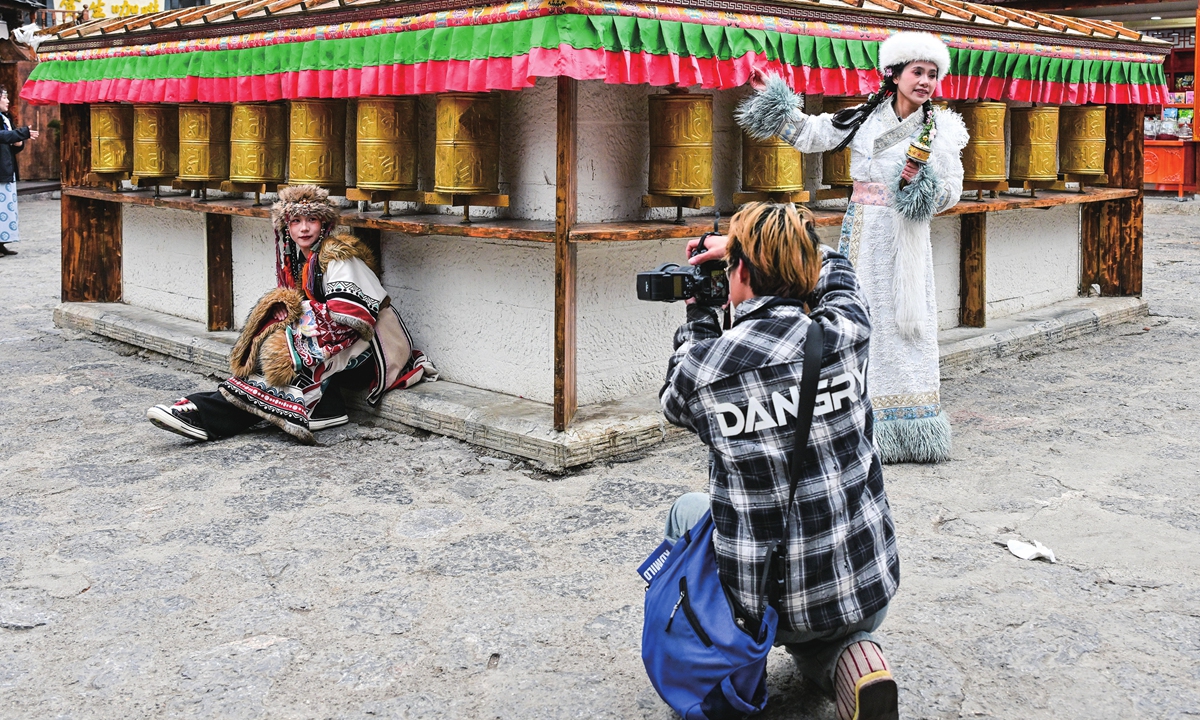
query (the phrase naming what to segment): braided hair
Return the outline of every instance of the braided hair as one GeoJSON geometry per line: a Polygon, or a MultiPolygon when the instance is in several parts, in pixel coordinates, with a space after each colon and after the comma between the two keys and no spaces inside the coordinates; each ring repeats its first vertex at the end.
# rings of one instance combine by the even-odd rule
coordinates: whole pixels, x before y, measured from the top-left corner
{"type": "MultiPolygon", "coordinates": [[[[889,100],[898,92],[897,78],[909,63],[900,63],[883,69],[881,84],[879,90],[869,96],[865,102],[859,105],[841,110],[833,115],[832,124],[839,129],[852,131],[830,152],[837,152],[847,147],[856,135],[861,126],[880,105],[889,100]]],[[[923,124],[928,124],[932,117],[933,106],[930,99],[922,104],[923,124]]]]}

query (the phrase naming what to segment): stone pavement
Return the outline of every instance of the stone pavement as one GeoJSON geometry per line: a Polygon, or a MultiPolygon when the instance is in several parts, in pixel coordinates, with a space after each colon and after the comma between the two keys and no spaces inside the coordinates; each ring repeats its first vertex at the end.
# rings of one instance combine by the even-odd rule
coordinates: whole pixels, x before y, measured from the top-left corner
{"type": "MultiPolygon", "coordinates": [[[[22,254],[0,260],[0,361],[7,370],[7,391],[0,398],[0,718],[671,718],[644,678],[639,655],[642,590],[633,568],[657,542],[666,509],[677,494],[704,486],[705,454],[691,438],[658,448],[643,457],[552,476],[446,438],[357,426],[322,432],[317,447],[302,447],[267,429],[215,444],[191,443],[156,429],[143,418],[144,408],[214,384],[177,361],[52,327],[58,291],[57,202],[22,202],[22,254]]],[[[1200,715],[1200,479],[1197,475],[1200,361],[1200,217],[1149,215],[1145,281],[1152,317],[1040,352],[949,370],[942,390],[957,432],[953,461],[937,466],[891,466],[885,471],[901,544],[903,581],[880,636],[899,675],[905,718],[1182,718],[1200,715]],[[1059,563],[1020,561],[995,542],[1013,536],[1040,540],[1057,552],[1059,563]]],[[[765,718],[828,720],[833,707],[796,678],[785,653],[776,652],[769,671],[773,697],[765,718]]]]}

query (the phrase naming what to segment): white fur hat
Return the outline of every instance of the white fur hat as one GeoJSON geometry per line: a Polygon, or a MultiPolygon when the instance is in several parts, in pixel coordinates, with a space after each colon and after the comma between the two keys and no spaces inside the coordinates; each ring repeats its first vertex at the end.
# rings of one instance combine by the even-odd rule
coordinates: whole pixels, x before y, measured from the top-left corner
{"type": "Polygon", "coordinates": [[[948,49],[938,37],[930,33],[905,31],[896,33],[880,44],[879,51],[879,68],[881,72],[885,68],[900,64],[905,64],[916,61],[931,62],[937,66],[939,80],[945,78],[949,70],[950,60],[948,49]]]}

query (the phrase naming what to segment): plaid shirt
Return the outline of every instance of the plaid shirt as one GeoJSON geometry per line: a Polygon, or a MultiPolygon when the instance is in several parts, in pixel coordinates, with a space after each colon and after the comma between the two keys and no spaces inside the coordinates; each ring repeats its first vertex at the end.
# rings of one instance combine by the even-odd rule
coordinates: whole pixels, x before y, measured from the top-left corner
{"type": "MultiPolygon", "coordinates": [[[[679,328],[660,400],[668,421],[693,430],[710,447],[710,496],[715,528],[714,542],[721,581],[748,615],[759,619],[766,601],[759,592],[767,554],[783,533],[783,509],[789,493],[789,463],[794,443],[794,425],[809,317],[797,301],[774,297],[756,297],[739,304],[732,328],[722,334],[715,309],[689,305],[687,322],[679,328]]],[[[792,507],[786,548],[788,575],[779,608],[783,625],[797,631],[824,631],[851,624],[884,608],[899,585],[899,562],[892,518],[884,489],[881,466],[873,445],[873,412],[865,385],[871,321],[851,264],[842,256],[824,247],[819,283],[810,299],[811,318],[824,326],[824,352],[810,439],[792,507]]]]}

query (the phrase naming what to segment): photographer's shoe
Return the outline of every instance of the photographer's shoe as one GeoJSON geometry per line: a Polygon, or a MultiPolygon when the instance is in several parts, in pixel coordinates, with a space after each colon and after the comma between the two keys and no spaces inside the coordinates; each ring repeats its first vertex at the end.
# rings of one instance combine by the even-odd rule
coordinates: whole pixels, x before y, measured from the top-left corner
{"type": "Polygon", "coordinates": [[[147,414],[148,419],[156,426],[194,440],[205,441],[209,440],[208,433],[200,423],[200,413],[196,406],[188,398],[183,398],[172,405],[159,404],[148,409],[147,414]]]}
{"type": "Polygon", "coordinates": [[[878,645],[869,641],[860,641],[848,647],[839,658],[835,675],[835,700],[839,720],[898,720],[898,687],[878,645]]]}

